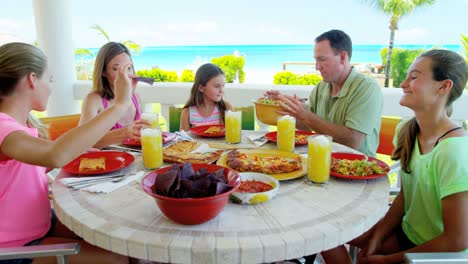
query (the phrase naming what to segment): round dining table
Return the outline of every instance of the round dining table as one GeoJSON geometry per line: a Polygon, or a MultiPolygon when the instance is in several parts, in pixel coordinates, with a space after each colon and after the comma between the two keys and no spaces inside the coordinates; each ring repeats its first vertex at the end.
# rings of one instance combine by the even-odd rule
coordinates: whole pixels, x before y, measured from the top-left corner
{"type": "MultiPolygon", "coordinates": [[[[181,225],[166,218],[156,205],[155,200],[143,191],[140,179],[107,194],[92,193],[66,187],[59,179],[71,176],[62,170],[52,185],[53,203],[58,218],[70,229],[89,243],[120,254],[148,260],[169,263],[261,263],[272,262],[295,258],[316,253],[338,246],[358,236],[374,225],[388,210],[389,184],[388,177],[366,180],[350,180],[332,177],[326,185],[308,185],[303,177],[280,182],[279,193],[270,201],[255,205],[242,205],[229,202],[217,217],[200,225],[181,225]]],[[[239,147],[263,149],[275,149],[276,145],[270,142],[258,147],[245,137],[266,132],[244,131],[242,141],[239,147]]],[[[203,138],[191,135],[196,140],[223,148],[224,138],[203,138]]],[[[358,152],[334,142],[333,152],[358,152]]],[[[306,156],[307,146],[297,146],[295,151],[306,156]]],[[[141,167],[141,156],[137,156],[134,163],[141,167]]],[[[231,144],[225,147],[232,148],[231,144]]]]}

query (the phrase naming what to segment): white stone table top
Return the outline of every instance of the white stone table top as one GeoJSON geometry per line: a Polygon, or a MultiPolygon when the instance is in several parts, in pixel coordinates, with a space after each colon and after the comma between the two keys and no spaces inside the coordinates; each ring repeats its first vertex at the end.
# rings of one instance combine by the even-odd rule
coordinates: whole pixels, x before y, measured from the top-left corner
{"type": "MultiPolygon", "coordinates": [[[[387,209],[389,190],[389,185],[387,177],[371,180],[355,181],[331,178],[328,184],[321,186],[309,186],[302,177],[294,180],[281,181],[279,193],[271,201],[256,205],[240,205],[229,202],[217,217],[203,224],[190,226],[177,224],[166,218],[156,205],[154,199],[142,191],[141,181],[131,183],[109,194],[95,194],[68,188],[56,179],[53,184],[54,206],[58,217],[66,226],[90,243],[121,254],[155,261],[175,263],[263,263],[295,258],[319,252],[347,242],[367,230],[383,216],[387,209]]],[[[350,148],[334,143],[333,150],[352,152],[350,148]]],[[[268,143],[261,147],[267,149],[275,148],[274,143],[268,143]]],[[[64,172],[60,172],[58,179],[69,176],[64,172]]],[[[137,158],[135,163],[142,163],[141,158],[137,158]]],[[[295,149],[302,153],[305,147],[295,149]]]]}

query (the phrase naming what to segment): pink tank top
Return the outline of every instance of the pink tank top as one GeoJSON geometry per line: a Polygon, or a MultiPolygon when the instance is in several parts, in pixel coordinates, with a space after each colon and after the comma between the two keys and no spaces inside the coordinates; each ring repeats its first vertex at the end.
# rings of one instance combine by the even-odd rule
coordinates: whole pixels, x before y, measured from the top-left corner
{"type": "Polygon", "coordinates": [[[210,125],[220,124],[220,112],[218,106],[216,105],[213,111],[210,116],[206,117],[203,117],[198,111],[197,107],[195,106],[189,106],[189,121],[191,125],[191,126],[210,125]]]}
{"type": "MultiPolygon", "coordinates": [[[[141,117],[141,113],[136,94],[133,93],[132,96],[132,100],[134,104],[136,111],[134,120],[139,120],[141,117]]],[[[110,129],[112,130],[125,127],[118,122],[110,129]]],[[[108,100],[102,97],[102,101],[104,109],[106,109],[108,106],[108,100]]]]}

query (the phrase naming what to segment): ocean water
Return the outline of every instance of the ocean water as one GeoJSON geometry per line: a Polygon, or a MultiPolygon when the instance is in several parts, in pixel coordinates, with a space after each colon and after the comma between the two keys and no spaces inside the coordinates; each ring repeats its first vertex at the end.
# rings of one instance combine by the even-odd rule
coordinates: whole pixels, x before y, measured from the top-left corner
{"type": "MultiPolygon", "coordinates": [[[[313,45],[224,45],[220,46],[172,46],[144,47],[142,52],[138,55],[132,55],[136,69],[150,69],[153,67],[159,67],[160,69],[181,72],[185,69],[195,69],[203,63],[210,62],[212,58],[230,54],[238,53],[245,58],[245,63],[244,70],[247,72],[277,72],[282,71],[282,62],[313,62],[313,45]]],[[[381,64],[380,51],[387,45],[354,45],[351,63],[364,63],[381,64]]],[[[420,49],[418,48],[428,49],[434,47],[434,45],[396,45],[395,48],[420,49]]],[[[458,52],[462,49],[461,45],[444,45],[439,47],[452,50],[458,52]]],[[[302,66],[288,65],[286,69],[299,70],[299,71],[312,66],[302,66]]],[[[98,51],[98,48],[89,49],[96,55],[98,51]]],[[[84,59],[82,56],[77,55],[76,60],[84,59]]]]}

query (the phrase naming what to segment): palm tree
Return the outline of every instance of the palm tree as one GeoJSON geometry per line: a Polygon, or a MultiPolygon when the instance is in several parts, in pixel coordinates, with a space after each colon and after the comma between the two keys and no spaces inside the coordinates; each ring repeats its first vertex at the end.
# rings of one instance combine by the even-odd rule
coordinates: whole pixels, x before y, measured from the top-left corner
{"type": "Polygon", "coordinates": [[[398,24],[401,18],[407,15],[417,8],[425,5],[429,5],[434,4],[436,0],[364,0],[372,6],[377,8],[384,13],[390,16],[390,23],[389,27],[390,31],[390,37],[388,49],[387,58],[385,65],[385,80],[384,87],[388,87],[389,83],[390,67],[391,58],[393,47],[395,32],[398,28],[398,24]]]}
{"type": "Polygon", "coordinates": [[[468,63],[468,35],[466,35],[462,34],[461,40],[465,51],[465,59],[468,63]]]}
{"type": "MultiPolygon", "coordinates": [[[[141,50],[141,45],[133,42],[134,41],[128,40],[124,41],[121,43],[126,46],[129,50],[134,52],[137,55],[139,55],[141,50]]],[[[91,26],[91,29],[98,31],[98,33],[104,37],[108,42],[111,41],[109,36],[104,29],[100,26],[96,24],[91,26]]]]}

